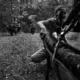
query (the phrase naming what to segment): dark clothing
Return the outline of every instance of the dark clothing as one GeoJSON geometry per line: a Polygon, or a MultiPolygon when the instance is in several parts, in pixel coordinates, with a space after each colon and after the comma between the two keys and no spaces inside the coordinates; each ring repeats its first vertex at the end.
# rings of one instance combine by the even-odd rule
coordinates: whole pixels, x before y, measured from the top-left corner
{"type": "Polygon", "coordinates": [[[58,33],[60,33],[61,27],[60,26],[60,22],[57,22],[59,21],[55,18],[51,19],[53,20],[47,20],[46,22],[42,23],[46,26],[47,30],[54,32],[54,31],[58,33]]]}
{"type": "Polygon", "coordinates": [[[47,30],[54,31],[57,26],[56,25],[56,18],[52,18],[52,20],[45,20],[47,21],[43,22],[44,26],[46,26],[47,30]]]}

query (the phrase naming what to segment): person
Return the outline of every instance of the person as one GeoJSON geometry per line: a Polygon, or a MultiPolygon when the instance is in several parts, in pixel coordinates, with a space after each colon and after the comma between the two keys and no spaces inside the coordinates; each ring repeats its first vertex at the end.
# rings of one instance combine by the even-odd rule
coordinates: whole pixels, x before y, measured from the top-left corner
{"type": "MultiPolygon", "coordinates": [[[[62,17],[64,19],[64,17],[63,17],[65,15],[65,10],[66,8],[64,10],[62,6],[58,6],[58,8],[57,9],[55,9],[55,12],[56,12],[55,14],[56,14],[56,17],[53,17],[53,18],[49,18],[50,19],[44,20],[37,22],[38,25],[40,26],[41,29],[41,31],[40,31],[40,36],[42,40],[46,34],[47,39],[45,40],[47,43],[48,44],[48,47],[53,52],[52,46],[53,47],[53,45],[55,45],[56,39],[57,38],[57,33],[59,33],[60,32],[60,28],[59,25],[60,25],[60,22],[59,19],[62,19],[60,17],[62,17]],[[62,12],[64,12],[63,16],[61,16],[61,14],[59,14],[60,12],[62,13],[62,12]],[[55,37],[53,37],[53,34],[55,37]],[[53,33],[53,32],[55,32],[53,33]],[[58,32],[56,33],[56,32],[58,32]],[[52,45],[52,44],[54,44],[52,45]]],[[[36,52],[31,56],[31,58],[33,62],[40,62],[43,61],[47,57],[47,55],[45,55],[46,53],[45,54],[46,50],[44,49],[44,47],[42,47],[43,48],[36,52]]],[[[63,23],[61,22],[61,23],[63,23]]]]}
{"type": "MultiPolygon", "coordinates": [[[[60,44],[58,50],[57,51],[56,58],[66,66],[73,74],[74,75],[79,79],[80,79],[80,55],[78,53],[80,52],[77,51],[72,47],[68,45],[62,44],[60,44]],[[76,53],[78,54],[75,54],[76,53]]],[[[55,28],[56,24],[55,25],[56,18],[51,18],[51,19],[40,21],[37,23],[41,28],[41,32],[40,33],[41,39],[45,40],[45,41],[48,46],[48,48],[52,54],[54,51],[54,49],[53,49],[55,45],[55,44],[57,41],[56,37],[53,36],[54,32],[55,32],[55,28]]],[[[38,63],[46,59],[48,58],[46,57],[50,57],[46,54],[47,52],[44,46],[43,47],[32,55],[31,56],[31,60],[36,63],[38,63]]],[[[65,73],[67,74],[66,70],[65,73]]],[[[75,78],[74,80],[76,80],[75,78]]]]}

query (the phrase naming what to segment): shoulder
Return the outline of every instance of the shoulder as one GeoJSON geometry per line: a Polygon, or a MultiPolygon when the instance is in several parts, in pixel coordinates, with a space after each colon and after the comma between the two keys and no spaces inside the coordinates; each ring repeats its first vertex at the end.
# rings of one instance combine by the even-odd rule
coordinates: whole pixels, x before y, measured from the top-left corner
{"type": "Polygon", "coordinates": [[[40,21],[37,22],[38,27],[42,28],[40,29],[45,28],[44,22],[46,21],[44,20],[40,21]]]}

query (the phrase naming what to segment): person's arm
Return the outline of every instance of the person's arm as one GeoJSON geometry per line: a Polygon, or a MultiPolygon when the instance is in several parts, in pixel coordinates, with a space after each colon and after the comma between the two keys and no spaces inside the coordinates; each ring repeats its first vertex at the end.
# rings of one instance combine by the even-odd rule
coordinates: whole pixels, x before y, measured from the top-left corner
{"type": "Polygon", "coordinates": [[[42,29],[43,28],[45,28],[44,23],[43,25],[44,21],[40,21],[38,23],[37,21],[37,25],[42,29]]]}
{"type": "Polygon", "coordinates": [[[47,27],[43,24],[45,24],[51,21],[54,22],[52,21],[56,20],[56,18],[50,18],[46,20],[38,21],[37,23],[40,28],[45,28],[47,27]]]}
{"type": "Polygon", "coordinates": [[[45,25],[45,23],[49,22],[47,20],[43,20],[38,22],[37,23],[37,24],[41,29],[40,33],[42,33],[46,34],[47,33],[47,29],[45,25]]]}
{"type": "Polygon", "coordinates": [[[46,33],[55,31],[56,25],[56,18],[52,17],[54,18],[50,18],[46,20],[44,20],[37,22],[37,25],[41,28],[41,32],[46,34],[46,33]]]}

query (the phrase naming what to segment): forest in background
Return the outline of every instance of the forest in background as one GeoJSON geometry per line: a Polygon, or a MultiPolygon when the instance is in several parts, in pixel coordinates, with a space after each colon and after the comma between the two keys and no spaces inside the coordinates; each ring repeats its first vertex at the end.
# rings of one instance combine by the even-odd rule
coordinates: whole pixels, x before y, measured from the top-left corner
{"type": "Polygon", "coordinates": [[[24,16],[26,13],[29,17],[29,15],[37,15],[39,19],[39,20],[49,18],[47,17],[52,17],[54,15],[54,11],[55,7],[61,4],[67,6],[67,7],[71,7],[73,2],[73,0],[0,0],[0,28],[3,23],[8,24],[10,24],[13,18],[16,17],[16,18],[22,16],[24,16]]]}

